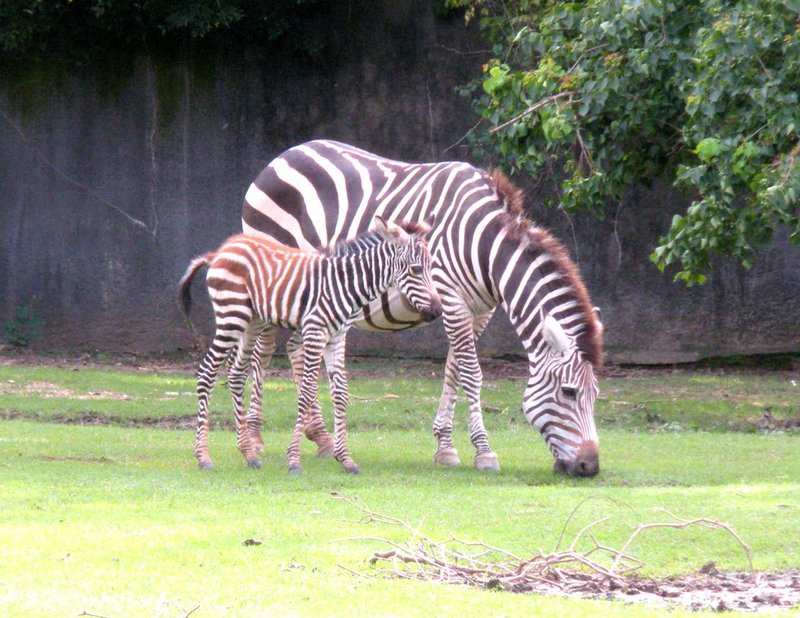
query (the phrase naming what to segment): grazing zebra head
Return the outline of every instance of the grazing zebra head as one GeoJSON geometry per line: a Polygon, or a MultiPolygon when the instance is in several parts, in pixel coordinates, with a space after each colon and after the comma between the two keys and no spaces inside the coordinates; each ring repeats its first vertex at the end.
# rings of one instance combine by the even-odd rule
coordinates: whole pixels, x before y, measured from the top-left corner
{"type": "Polygon", "coordinates": [[[540,320],[543,344],[535,358],[531,359],[531,375],[524,395],[523,412],[532,426],[542,434],[555,459],[554,471],[572,476],[595,476],[599,470],[599,458],[598,439],[593,413],[595,400],[598,393],[598,383],[593,370],[593,364],[574,336],[570,336],[552,315],[542,313],[540,320]]]}
{"type": "Polygon", "coordinates": [[[602,364],[602,324],[575,266],[562,244],[523,215],[521,192],[499,173],[491,178],[507,212],[498,219],[500,229],[496,236],[495,265],[502,303],[527,352],[529,367],[529,377],[523,400],[523,411],[530,424],[541,433],[555,460],[554,471],[572,476],[595,476],[599,470],[599,443],[593,413],[598,390],[594,369],[602,364]]]}

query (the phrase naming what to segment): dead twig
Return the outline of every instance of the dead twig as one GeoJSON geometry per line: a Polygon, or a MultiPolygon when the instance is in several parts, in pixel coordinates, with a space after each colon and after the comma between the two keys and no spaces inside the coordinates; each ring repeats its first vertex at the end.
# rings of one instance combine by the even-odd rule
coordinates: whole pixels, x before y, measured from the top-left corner
{"type": "Polygon", "coordinates": [[[676,520],[677,523],[659,523],[639,524],[627,540],[618,554],[611,566],[610,570],[614,572],[620,561],[622,556],[640,533],[650,529],[659,528],[666,528],[681,529],[692,526],[721,529],[727,532],[741,545],[745,552],[749,563],[751,575],[754,582],[757,578],[752,559],[752,553],[750,548],[732,528],[728,524],[707,518],[697,518],[690,520],[683,519],[665,509],[658,509],[676,520]]]}

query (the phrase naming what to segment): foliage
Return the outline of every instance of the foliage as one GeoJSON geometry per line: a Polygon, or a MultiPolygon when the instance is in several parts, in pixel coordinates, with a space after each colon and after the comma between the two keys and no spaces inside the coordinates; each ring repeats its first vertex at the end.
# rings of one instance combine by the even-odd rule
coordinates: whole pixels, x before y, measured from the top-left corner
{"type": "Polygon", "coordinates": [[[619,200],[626,186],[667,176],[694,199],[687,211],[676,215],[651,257],[660,269],[676,262],[681,266],[675,278],[691,284],[704,282],[713,254],[735,257],[749,268],[756,249],[769,241],[778,225],[788,226],[793,243],[800,244],[800,165],[796,165],[800,119],[797,86],[800,81],[800,3],[796,0],[590,0],[580,3],[518,1],[507,3],[463,0],[483,18],[487,33],[495,42],[495,59],[486,64],[477,107],[494,126],[494,145],[513,169],[560,179],[562,204],[568,209],[586,208],[602,214],[608,200],[619,200]]]}
{"type": "Polygon", "coordinates": [[[33,341],[41,339],[42,336],[41,329],[43,321],[35,315],[34,310],[28,306],[18,306],[14,314],[14,318],[4,324],[3,329],[4,338],[7,343],[17,348],[22,348],[26,347],[33,341]]]}
{"type": "Polygon", "coordinates": [[[306,51],[313,50],[318,43],[315,29],[307,27],[307,21],[326,4],[326,0],[285,0],[266,2],[254,0],[146,0],[137,3],[120,0],[4,0],[0,5],[0,52],[17,54],[36,52],[45,53],[55,51],[66,52],[73,47],[143,45],[150,41],[193,41],[210,38],[215,35],[230,35],[263,45],[279,41],[285,45],[306,51]]]}

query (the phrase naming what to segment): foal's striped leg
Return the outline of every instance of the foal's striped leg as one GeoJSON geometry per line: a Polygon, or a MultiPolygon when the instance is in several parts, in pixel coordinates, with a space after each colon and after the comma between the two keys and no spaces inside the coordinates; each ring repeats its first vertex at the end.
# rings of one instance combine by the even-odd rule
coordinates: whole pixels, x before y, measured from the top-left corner
{"type": "Polygon", "coordinates": [[[344,336],[340,341],[332,342],[326,349],[324,357],[329,381],[329,388],[334,409],[334,456],[344,467],[349,473],[360,474],[361,469],[352,458],[349,452],[347,444],[347,432],[346,413],[348,401],[348,389],[346,373],[344,369],[345,353],[344,336]]]}
{"type": "MultiPolygon", "coordinates": [[[[334,453],[334,444],[327,430],[322,416],[320,403],[316,394],[311,405],[308,416],[305,420],[305,434],[306,438],[317,443],[317,457],[331,457],[334,453]]],[[[289,356],[296,388],[299,396],[303,374],[304,356],[301,332],[296,331],[286,343],[287,352],[289,356]]],[[[344,346],[345,342],[343,338],[340,345],[344,346]]]]}
{"type": "Polygon", "coordinates": [[[254,448],[259,453],[265,449],[261,432],[263,424],[263,391],[266,371],[274,354],[276,347],[276,327],[267,325],[257,336],[251,359],[252,375],[252,384],[250,401],[246,420],[247,430],[254,448]]]}
{"type": "Polygon", "coordinates": [[[250,363],[256,339],[264,327],[263,322],[257,321],[250,323],[241,338],[240,343],[236,348],[233,361],[228,371],[228,383],[233,402],[235,421],[237,447],[244,456],[250,467],[261,468],[261,462],[256,451],[249,432],[245,417],[243,405],[243,394],[249,371],[250,363]]]}
{"type": "MultiPolygon", "coordinates": [[[[199,366],[196,392],[198,397],[198,415],[195,451],[201,469],[213,469],[213,464],[208,451],[208,439],[209,423],[208,404],[213,388],[223,364],[241,337],[245,327],[237,323],[218,323],[213,342],[199,366]]],[[[248,308],[247,322],[252,314],[248,308]]]]}
{"type": "Polygon", "coordinates": [[[317,395],[319,380],[319,371],[326,342],[324,333],[313,331],[303,333],[304,357],[302,379],[298,395],[298,413],[291,443],[287,451],[288,468],[290,473],[300,473],[300,444],[307,420],[317,395]]]}

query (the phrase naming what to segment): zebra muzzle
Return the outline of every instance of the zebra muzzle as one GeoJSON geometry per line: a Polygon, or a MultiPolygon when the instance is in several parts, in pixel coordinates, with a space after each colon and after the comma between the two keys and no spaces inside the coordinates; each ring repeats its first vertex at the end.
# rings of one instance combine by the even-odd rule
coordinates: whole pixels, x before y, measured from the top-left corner
{"type": "Polygon", "coordinates": [[[599,450],[598,445],[594,442],[586,440],[580,445],[573,460],[568,460],[561,458],[556,459],[554,466],[554,471],[561,474],[565,474],[569,476],[586,477],[594,477],[599,471],[599,450]]]}
{"type": "Polygon", "coordinates": [[[442,306],[440,302],[434,300],[429,306],[419,312],[423,320],[430,323],[442,315],[442,306]]]}

